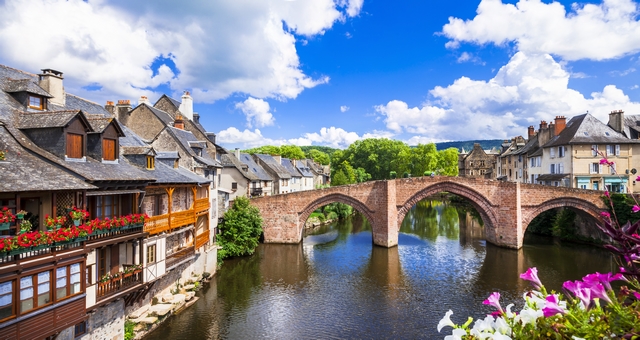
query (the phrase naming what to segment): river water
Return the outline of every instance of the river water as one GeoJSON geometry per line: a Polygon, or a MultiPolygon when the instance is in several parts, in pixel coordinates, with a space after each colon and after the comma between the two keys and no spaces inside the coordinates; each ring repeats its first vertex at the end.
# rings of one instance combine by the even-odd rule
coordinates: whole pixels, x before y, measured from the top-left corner
{"type": "Polygon", "coordinates": [[[462,324],[470,315],[476,319],[494,311],[481,303],[494,291],[501,292],[503,307],[512,302],[521,307],[522,295],[530,286],[518,276],[530,267],[538,267],[540,278],[548,289],[560,290],[563,281],[578,279],[589,273],[614,271],[616,263],[607,251],[587,246],[557,243],[552,240],[527,236],[524,247],[519,250],[499,248],[485,242],[483,227],[466,209],[436,201],[424,201],[417,204],[407,215],[401,227],[398,246],[390,249],[373,246],[370,225],[360,215],[311,231],[300,245],[261,244],[254,256],[226,261],[207,287],[198,292],[199,300],[191,307],[172,317],[144,339],[441,339],[452,330],[446,327],[440,335],[435,328],[448,309],[454,310],[452,321],[462,324]]]}

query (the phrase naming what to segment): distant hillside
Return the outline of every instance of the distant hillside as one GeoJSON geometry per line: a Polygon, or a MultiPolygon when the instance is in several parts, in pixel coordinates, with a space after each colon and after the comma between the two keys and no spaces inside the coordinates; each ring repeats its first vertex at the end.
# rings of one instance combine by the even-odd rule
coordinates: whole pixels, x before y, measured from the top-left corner
{"type": "Polygon", "coordinates": [[[459,152],[464,148],[465,151],[470,151],[473,147],[474,143],[479,143],[484,150],[489,150],[493,148],[499,149],[503,141],[502,139],[497,139],[493,140],[480,140],[462,141],[450,142],[436,143],[437,150],[442,150],[453,147],[458,149],[459,152]]]}

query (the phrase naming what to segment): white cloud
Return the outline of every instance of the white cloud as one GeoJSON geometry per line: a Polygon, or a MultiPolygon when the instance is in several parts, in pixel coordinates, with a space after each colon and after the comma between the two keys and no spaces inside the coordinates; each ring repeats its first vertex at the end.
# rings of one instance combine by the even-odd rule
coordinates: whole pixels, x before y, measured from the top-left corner
{"type": "Polygon", "coordinates": [[[350,108],[350,107],[343,105],[344,106],[340,106],[340,111],[344,113],[345,112],[349,110],[350,108]]]}
{"type": "Polygon", "coordinates": [[[498,45],[515,42],[519,50],[528,53],[546,53],[557,55],[566,60],[575,60],[584,59],[601,60],[615,58],[640,51],[640,23],[637,19],[638,5],[631,0],[605,0],[600,4],[573,4],[569,12],[558,2],[547,3],[537,0],[521,0],[515,4],[506,4],[499,0],[482,0],[477,9],[477,14],[471,21],[450,17],[448,24],[444,25],[442,33],[451,40],[445,46],[449,48],[456,48],[463,42],[482,44],[492,43],[498,45]]]}
{"type": "MultiPolygon", "coordinates": [[[[352,143],[362,138],[355,132],[349,132],[341,128],[331,127],[330,128],[322,127],[319,133],[308,133],[304,134],[304,139],[309,142],[321,145],[324,145],[336,148],[346,148],[352,143]]],[[[310,145],[309,143],[304,145],[310,145]]]]}
{"type": "Polygon", "coordinates": [[[236,103],[235,108],[241,110],[245,114],[247,123],[247,127],[252,128],[253,126],[257,127],[261,127],[273,125],[275,121],[274,117],[270,111],[270,107],[269,103],[261,99],[257,99],[252,97],[250,97],[244,101],[240,103],[236,103]]]}
{"type": "Polygon", "coordinates": [[[349,0],[348,6],[347,9],[347,14],[349,17],[353,17],[357,16],[360,12],[362,8],[364,0],[349,0]]]}
{"type": "Polygon", "coordinates": [[[262,98],[268,97],[282,99],[294,98],[305,89],[328,82],[328,77],[311,78],[302,71],[296,49],[294,35],[312,36],[321,34],[348,15],[348,10],[338,6],[331,0],[289,2],[277,0],[254,1],[246,0],[217,0],[205,2],[183,2],[172,0],[153,2],[118,0],[7,0],[0,3],[0,62],[22,69],[35,71],[44,68],[52,68],[65,72],[65,86],[68,91],[83,96],[88,93],[81,88],[92,83],[103,88],[99,91],[91,92],[91,98],[108,99],[138,98],[142,94],[153,97],[152,89],[161,84],[168,84],[176,95],[189,88],[197,102],[211,102],[239,92],[262,98]],[[166,58],[155,76],[151,66],[159,58],[166,58]],[[39,37],[35,44],[24,36],[39,37]],[[176,72],[171,71],[175,64],[176,72]]]}
{"type": "Polygon", "coordinates": [[[446,87],[437,86],[429,92],[435,100],[425,103],[420,107],[409,107],[407,103],[396,100],[375,107],[376,111],[383,116],[387,128],[396,133],[407,133],[417,134],[424,138],[436,140],[459,140],[504,138],[525,134],[527,126],[532,125],[537,126],[540,120],[551,120],[558,115],[570,117],[584,113],[588,111],[602,121],[607,123],[609,111],[620,108],[626,112],[640,112],[640,103],[634,102],[614,85],[606,85],[601,92],[593,92],[588,99],[577,91],[568,87],[570,74],[548,54],[528,55],[519,51],[511,59],[508,64],[502,67],[493,79],[482,81],[461,77],[446,87]]]}

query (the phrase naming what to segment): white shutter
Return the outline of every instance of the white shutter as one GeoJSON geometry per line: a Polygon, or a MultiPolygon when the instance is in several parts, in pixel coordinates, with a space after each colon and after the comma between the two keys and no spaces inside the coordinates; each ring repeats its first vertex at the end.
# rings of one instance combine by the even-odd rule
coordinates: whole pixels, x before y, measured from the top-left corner
{"type": "Polygon", "coordinates": [[[558,173],[563,174],[564,172],[564,170],[563,163],[558,163],[558,173]]]}
{"type": "Polygon", "coordinates": [[[555,148],[550,148],[550,158],[555,158],[555,148]]]}
{"type": "Polygon", "coordinates": [[[618,156],[620,155],[620,145],[615,145],[615,155],[618,156]]]}
{"type": "Polygon", "coordinates": [[[589,163],[589,173],[592,174],[594,173],[594,166],[593,168],[594,163],[589,163]]]}

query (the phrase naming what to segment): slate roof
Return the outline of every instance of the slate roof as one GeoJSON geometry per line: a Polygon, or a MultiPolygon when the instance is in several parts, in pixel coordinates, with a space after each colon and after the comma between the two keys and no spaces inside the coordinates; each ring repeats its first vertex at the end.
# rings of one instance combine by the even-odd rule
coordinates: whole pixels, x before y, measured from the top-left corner
{"type": "MultiPolygon", "coordinates": [[[[90,125],[95,133],[102,133],[111,123],[115,121],[115,118],[105,117],[101,115],[96,115],[90,114],[92,115],[86,115],[88,121],[90,125]]],[[[124,133],[120,125],[116,123],[114,125],[120,137],[124,137],[124,133]]]]}
{"type": "Polygon", "coordinates": [[[87,190],[96,189],[96,187],[84,181],[80,178],[65,170],[55,166],[21,146],[4,126],[0,126],[0,149],[8,151],[6,157],[7,161],[0,161],[0,171],[1,175],[0,184],[0,192],[50,191],[57,190],[87,190]]]}
{"type": "Polygon", "coordinates": [[[163,159],[179,159],[180,157],[178,152],[176,151],[158,151],[156,155],[156,158],[163,159]]]}
{"type": "Polygon", "coordinates": [[[180,167],[176,168],[171,167],[161,162],[157,162],[154,170],[145,170],[156,179],[155,184],[188,184],[192,183],[197,184],[203,184],[210,183],[211,180],[195,174],[188,170],[180,167]]]}
{"type": "Polygon", "coordinates": [[[565,145],[570,144],[593,144],[616,143],[640,143],[640,140],[631,140],[622,134],[616,131],[609,126],[603,123],[590,114],[586,113],[572,118],[567,124],[560,134],[556,136],[546,143],[543,147],[548,147],[565,145]]]}
{"type": "Polygon", "coordinates": [[[152,146],[125,146],[121,145],[120,150],[123,155],[154,155],[155,153],[152,146]]]}
{"type": "Polygon", "coordinates": [[[640,115],[629,115],[624,117],[623,131],[628,138],[632,139],[636,139],[640,138],[640,115]]]}
{"type": "Polygon", "coordinates": [[[139,105],[144,105],[157,117],[162,121],[165,125],[170,126],[172,125],[174,121],[172,117],[166,112],[149,105],[145,103],[139,105]]]}
{"type": "Polygon", "coordinates": [[[285,168],[270,155],[259,154],[255,154],[254,157],[258,158],[268,166],[271,170],[275,172],[278,177],[282,179],[287,179],[291,178],[291,175],[287,169],[285,168]]]}
{"type": "Polygon", "coordinates": [[[312,172],[311,171],[310,167],[308,167],[305,163],[307,162],[299,161],[295,163],[297,164],[296,165],[297,169],[301,174],[304,177],[312,177],[314,176],[312,172]]]}
{"type": "Polygon", "coordinates": [[[295,166],[293,164],[291,160],[286,158],[282,158],[281,160],[281,164],[289,173],[292,177],[302,177],[302,176],[295,166]]]}
{"type": "Polygon", "coordinates": [[[9,93],[26,92],[50,98],[54,97],[38,85],[31,79],[8,79],[5,84],[4,88],[3,88],[5,92],[9,93]]]}
{"type": "Polygon", "coordinates": [[[124,137],[120,137],[119,140],[120,146],[148,146],[148,143],[147,143],[139,136],[127,127],[117,122],[119,126],[123,132],[125,136],[124,137]]]}
{"type": "MultiPolygon", "coordinates": [[[[64,111],[52,111],[24,112],[19,115],[18,122],[18,127],[21,129],[35,129],[40,128],[63,127],[67,125],[70,121],[81,113],[81,111],[73,110],[66,110],[64,111]]],[[[84,115],[81,115],[87,125],[89,124],[84,115]]]]}
{"type": "Polygon", "coordinates": [[[101,115],[105,117],[112,117],[111,113],[99,104],[79,97],[72,94],[67,93],[65,99],[65,108],[70,109],[81,110],[86,114],[97,115],[101,115]]]}
{"type": "Polygon", "coordinates": [[[247,164],[243,164],[238,158],[236,158],[234,154],[222,154],[221,157],[221,163],[223,167],[231,167],[235,168],[246,178],[251,181],[259,180],[258,176],[253,172],[249,171],[249,167],[247,164]],[[243,170],[247,168],[247,171],[243,170]]]}
{"type": "Polygon", "coordinates": [[[207,153],[203,151],[202,156],[198,156],[195,152],[190,146],[190,142],[200,142],[190,131],[184,130],[169,126],[165,127],[169,133],[177,140],[182,147],[188,154],[199,162],[208,166],[222,167],[218,161],[209,157],[207,153]]]}
{"type": "Polygon", "coordinates": [[[514,154],[519,155],[530,155],[539,149],[538,136],[536,135],[534,136],[528,140],[524,147],[521,148],[517,150],[514,154]]]}
{"type": "Polygon", "coordinates": [[[268,181],[273,181],[273,178],[256,162],[254,160],[251,155],[244,153],[240,153],[240,161],[248,166],[249,171],[253,173],[259,180],[268,181]]]}

